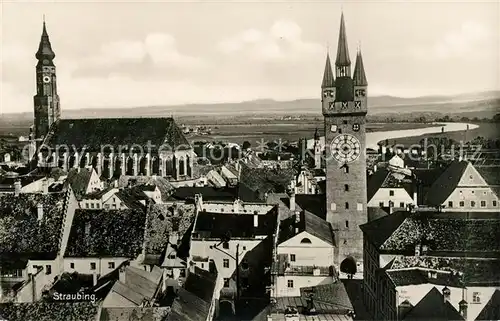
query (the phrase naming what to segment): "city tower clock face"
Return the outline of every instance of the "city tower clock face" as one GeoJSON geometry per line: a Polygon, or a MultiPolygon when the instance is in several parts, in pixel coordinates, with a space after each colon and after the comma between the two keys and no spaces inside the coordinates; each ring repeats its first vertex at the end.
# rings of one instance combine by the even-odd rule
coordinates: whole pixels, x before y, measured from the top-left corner
{"type": "Polygon", "coordinates": [[[334,159],[338,162],[342,164],[354,162],[359,157],[361,150],[360,142],[355,136],[347,134],[342,134],[335,137],[332,141],[330,146],[331,148],[331,153],[334,159]]]}

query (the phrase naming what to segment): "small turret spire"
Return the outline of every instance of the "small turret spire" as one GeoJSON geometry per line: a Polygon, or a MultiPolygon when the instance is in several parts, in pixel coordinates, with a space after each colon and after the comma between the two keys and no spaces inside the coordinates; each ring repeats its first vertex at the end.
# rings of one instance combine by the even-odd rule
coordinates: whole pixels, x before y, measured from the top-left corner
{"type": "Polygon", "coordinates": [[[343,12],[341,14],[341,22],[340,26],[338,42],[337,55],[335,65],[338,66],[350,66],[351,62],[349,56],[347,41],[345,24],[343,12]]]}
{"type": "Polygon", "coordinates": [[[316,141],[320,140],[320,137],[319,132],[317,127],[316,127],[314,135],[314,140],[316,141]]]}
{"type": "Polygon", "coordinates": [[[47,31],[46,27],[45,18],[45,14],[43,17],[43,26],[41,38],[38,50],[35,56],[38,60],[42,60],[45,59],[51,61],[55,58],[55,53],[53,52],[47,31]]]}
{"type": "Polygon", "coordinates": [[[358,48],[358,49],[356,57],[356,61],[354,70],[353,81],[355,86],[368,86],[367,81],[363,63],[361,51],[359,47],[358,48]]]}
{"type": "Polygon", "coordinates": [[[330,58],[328,52],[327,54],[325,66],[323,79],[322,84],[322,88],[333,87],[335,86],[334,77],[330,61],[330,58]]]}

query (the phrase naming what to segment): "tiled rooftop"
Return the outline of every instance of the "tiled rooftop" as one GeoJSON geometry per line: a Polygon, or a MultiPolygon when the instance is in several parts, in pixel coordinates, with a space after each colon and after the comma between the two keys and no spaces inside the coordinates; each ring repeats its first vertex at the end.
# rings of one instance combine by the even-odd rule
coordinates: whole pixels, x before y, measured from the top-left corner
{"type": "Polygon", "coordinates": [[[148,210],[148,213],[146,225],[145,248],[146,254],[160,255],[165,250],[169,237],[172,231],[177,231],[180,239],[187,232],[194,220],[195,208],[194,204],[178,204],[174,205],[168,204],[151,204],[148,210]]]}
{"type": "Polygon", "coordinates": [[[258,226],[254,228],[254,214],[217,213],[203,212],[198,213],[196,224],[192,234],[197,233],[199,238],[220,238],[228,234],[232,237],[254,238],[256,236],[267,236],[272,234],[276,228],[277,222],[277,211],[275,207],[265,215],[258,215],[258,226]]]}
{"type": "Polygon", "coordinates": [[[0,253],[5,263],[13,259],[27,258],[37,259],[50,259],[55,258],[59,249],[59,239],[61,234],[63,221],[63,206],[66,193],[36,194],[26,193],[22,193],[18,196],[14,196],[6,194],[0,194],[0,253]],[[38,223],[38,205],[43,205],[43,219],[38,223]]]}
{"type": "Polygon", "coordinates": [[[55,123],[48,134],[44,142],[48,146],[62,145],[73,146],[78,149],[84,148],[88,151],[100,151],[102,146],[108,144],[112,146],[127,146],[131,147],[139,145],[145,148],[157,149],[164,145],[174,148],[182,145],[188,147],[188,142],[172,118],[101,118],[99,119],[62,119],[55,123]]]}
{"type": "Polygon", "coordinates": [[[66,250],[65,257],[95,257],[99,256],[108,257],[123,257],[134,258],[141,252],[143,243],[145,221],[146,215],[144,211],[136,210],[86,210],[80,209],[76,211],[66,250]]]}
{"type": "Polygon", "coordinates": [[[428,248],[428,253],[439,252],[465,252],[469,255],[476,255],[481,256],[484,254],[493,253],[500,254],[500,220],[474,219],[454,219],[446,218],[440,219],[428,218],[423,214],[418,214],[407,218],[392,234],[382,245],[381,249],[387,251],[414,251],[415,245],[419,243],[427,244],[428,248]]]}
{"type": "Polygon", "coordinates": [[[476,284],[499,284],[500,274],[500,259],[494,259],[471,258],[467,257],[462,258],[452,257],[441,257],[419,256],[398,256],[389,268],[395,270],[400,269],[418,267],[452,272],[456,274],[463,273],[462,277],[464,282],[471,285],[476,284]]]}

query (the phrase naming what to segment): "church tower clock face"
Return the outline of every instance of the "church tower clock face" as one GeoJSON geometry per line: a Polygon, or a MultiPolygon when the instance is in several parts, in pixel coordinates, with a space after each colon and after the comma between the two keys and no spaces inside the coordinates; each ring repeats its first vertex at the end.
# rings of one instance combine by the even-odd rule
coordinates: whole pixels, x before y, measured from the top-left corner
{"type": "Polygon", "coordinates": [[[360,144],[359,140],[355,136],[347,134],[342,134],[335,137],[330,144],[332,157],[338,162],[342,164],[351,163],[358,159],[361,151],[360,144]]]}

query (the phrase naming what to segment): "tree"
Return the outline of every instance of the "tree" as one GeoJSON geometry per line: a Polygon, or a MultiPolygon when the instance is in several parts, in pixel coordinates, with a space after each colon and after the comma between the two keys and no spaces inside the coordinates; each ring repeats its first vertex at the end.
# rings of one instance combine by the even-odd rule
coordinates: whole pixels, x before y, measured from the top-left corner
{"type": "Polygon", "coordinates": [[[246,150],[250,148],[251,147],[251,143],[248,141],[244,141],[242,146],[243,150],[246,150]]]}

